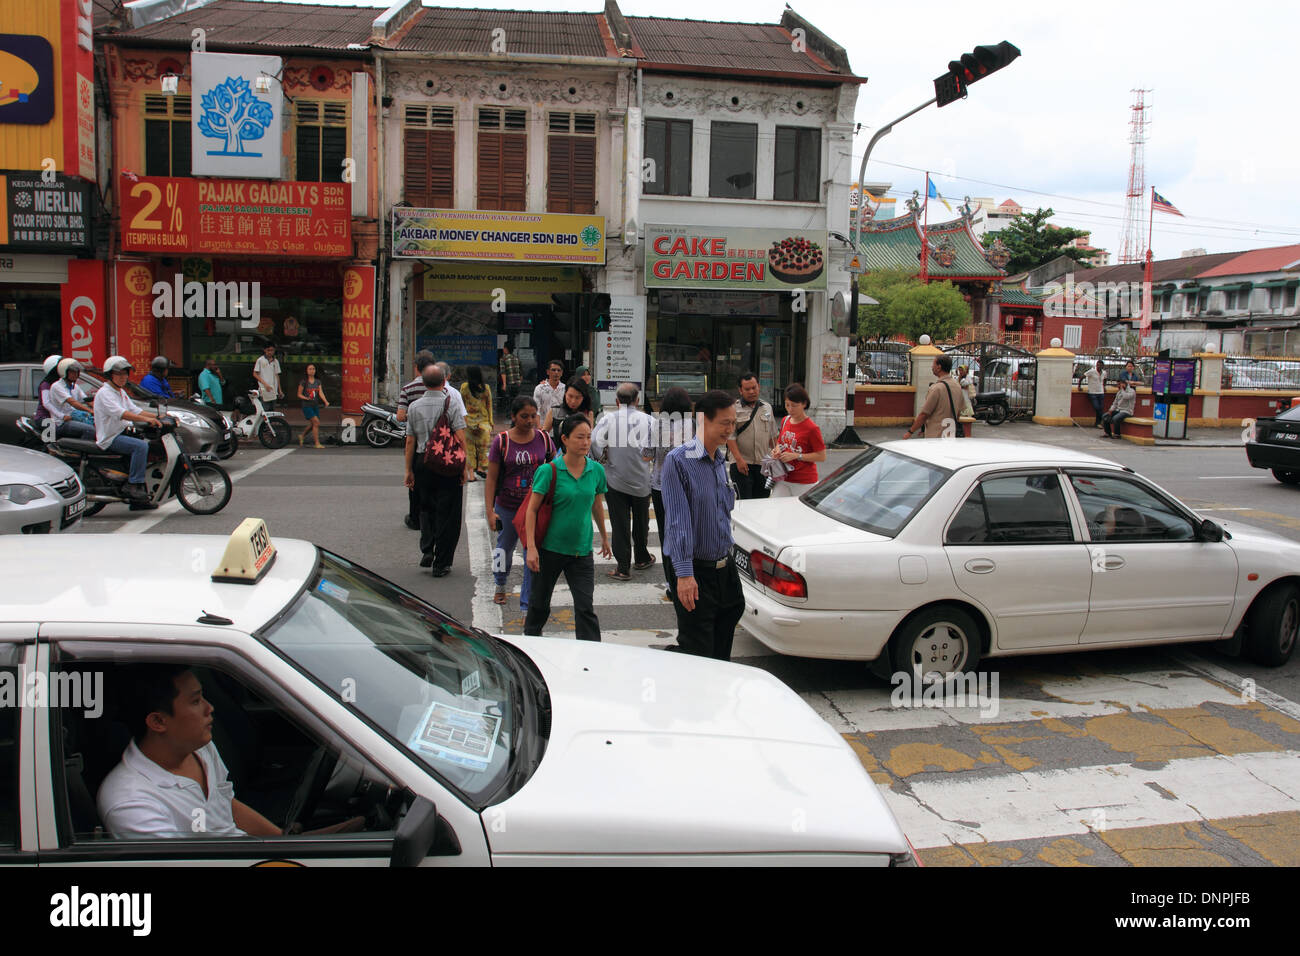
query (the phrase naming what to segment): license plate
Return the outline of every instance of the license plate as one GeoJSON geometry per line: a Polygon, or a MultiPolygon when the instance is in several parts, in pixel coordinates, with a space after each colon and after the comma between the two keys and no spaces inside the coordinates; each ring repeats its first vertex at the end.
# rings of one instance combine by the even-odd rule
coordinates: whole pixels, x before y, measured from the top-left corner
{"type": "Polygon", "coordinates": [[[1276,437],[1281,440],[1292,441],[1297,441],[1300,437],[1300,433],[1288,432],[1278,433],[1276,437]]]}
{"type": "Polygon", "coordinates": [[[749,553],[744,551],[737,545],[733,547],[733,559],[739,571],[752,579],[753,575],[751,566],[749,553]]]}
{"type": "Polygon", "coordinates": [[[217,455],[213,453],[208,453],[201,452],[190,454],[188,457],[190,461],[206,461],[217,460],[217,455]]]}
{"type": "Polygon", "coordinates": [[[86,510],[87,505],[87,501],[84,497],[83,499],[70,505],[64,507],[63,518],[65,522],[73,519],[81,514],[86,510]]]}

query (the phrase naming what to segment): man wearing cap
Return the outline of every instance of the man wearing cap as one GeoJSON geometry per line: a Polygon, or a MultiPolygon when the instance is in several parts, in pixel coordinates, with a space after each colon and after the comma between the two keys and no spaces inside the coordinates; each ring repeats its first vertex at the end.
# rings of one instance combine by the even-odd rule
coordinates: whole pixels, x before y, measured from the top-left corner
{"type": "Polygon", "coordinates": [[[129,458],[129,476],[125,490],[131,501],[132,511],[157,507],[148,500],[148,494],[144,486],[148,446],[146,441],[123,434],[128,423],[141,423],[161,427],[161,420],[131,400],[125,390],[131,365],[123,356],[112,356],[105,362],[104,371],[107,381],[96,393],[93,404],[97,444],[100,448],[129,458]]]}

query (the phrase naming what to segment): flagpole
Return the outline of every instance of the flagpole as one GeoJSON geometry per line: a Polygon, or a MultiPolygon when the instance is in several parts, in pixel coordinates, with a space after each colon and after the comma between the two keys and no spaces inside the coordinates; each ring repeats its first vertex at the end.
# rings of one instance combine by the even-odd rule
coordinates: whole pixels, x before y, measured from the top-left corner
{"type": "Polygon", "coordinates": [[[923,228],[921,234],[921,257],[920,280],[923,284],[928,282],[928,238],[927,234],[928,224],[928,202],[930,190],[930,178],[927,170],[926,175],[926,191],[923,215],[923,228]]]}
{"type": "MultiPolygon", "coordinates": [[[[1149,219],[1148,242],[1145,261],[1143,298],[1148,317],[1153,321],[1153,316],[1150,315],[1153,305],[1152,296],[1153,264],[1152,241],[1154,204],[1154,189],[1152,185],[1149,200],[1149,219]]],[[[1163,334],[1163,322],[1158,332],[1157,354],[1161,349],[1163,334]]]]}

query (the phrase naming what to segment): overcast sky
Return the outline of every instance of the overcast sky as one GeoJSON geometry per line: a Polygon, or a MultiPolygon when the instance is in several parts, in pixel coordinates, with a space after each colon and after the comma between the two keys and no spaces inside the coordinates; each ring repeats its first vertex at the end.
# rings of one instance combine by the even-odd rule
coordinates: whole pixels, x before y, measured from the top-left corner
{"type": "MultiPolygon", "coordinates": [[[[1118,262],[1130,149],[1128,129],[1135,87],[1150,89],[1145,181],[1181,210],[1186,218],[1156,213],[1152,246],[1158,259],[1200,246],[1212,252],[1300,243],[1300,197],[1291,187],[1300,154],[1300,128],[1294,118],[1292,43],[1300,15],[1283,1],[1247,0],[1227,6],[1200,0],[1153,4],[1127,0],[1098,0],[1072,6],[1020,0],[985,3],[848,3],[843,0],[795,0],[794,9],[846,49],[855,72],[870,80],[859,92],[854,172],[873,129],[933,96],[933,78],[946,70],[947,62],[977,45],[1009,40],[1023,51],[1017,62],[971,87],[969,98],[940,109],[931,107],[901,124],[875,147],[867,181],[890,181],[899,197],[924,188],[924,174],[904,167],[932,170],[940,193],[951,200],[967,195],[1014,199],[1028,209],[1052,206],[1057,223],[1091,229],[1093,245],[1108,249],[1118,262]]],[[[618,0],[626,15],[777,23],[785,6],[780,0],[734,3],[717,0],[618,0]]],[[[588,0],[515,0],[497,4],[490,0],[460,6],[598,12],[602,5],[588,0]]],[[[949,217],[942,206],[931,206],[931,221],[949,217]]],[[[1142,246],[1147,220],[1143,203],[1142,246]]]]}

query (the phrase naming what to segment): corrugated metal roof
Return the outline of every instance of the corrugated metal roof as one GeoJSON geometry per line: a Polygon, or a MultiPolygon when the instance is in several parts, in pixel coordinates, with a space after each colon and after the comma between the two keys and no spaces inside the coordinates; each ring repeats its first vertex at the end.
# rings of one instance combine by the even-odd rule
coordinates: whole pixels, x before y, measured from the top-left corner
{"type": "Polygon", "coordinates": [[[600,30],[601,14],[582,13],[472,9],[426,7],[392,48],[405,51],[493,55],[494,30],[502,29],[506,54],[564,56],[610,57],[600,30]]]}
{"type": "MultiPolygon", "coordinates": [[[[1192,278],[1241,255],[1241,251],[1152,261],[1152,282],[1164,282],[1192,278]]],[[[1082,270],[1076,273],[1076,280],[1081,275],[1091,282],[1143,282],[1144,263],[1128,263],[1082,270]]]]}
{"type": "Polygon", "coordinates": [[[746,23],[701,21],[629,16],[628,21],[633,37],[645,59],[652,63],[743,72],[785,73],[831,77],[843,77],[818,57],[794,50],[791,35],[778,25],[746,23]]]}
{"type": "Polygon", "coordinates": [[[368,43],[372,23],[384,10],[380,6],[330,6],[311,4],[264,2],[260,0],[214,0],[213,3],[134,29],[114,34],[114,38],[137,42],[182,43],[189,46],[193,28],[205,29],[208,47],[228,45],[289,49],[309,48],[343,50],[351,43],[368,43]]]}
{"type": "Polygon", "coordinates": [[[1241,254],[1232,259],[1197,274],[1203,278],[1221,276],[1244,275],[1280,271],[1300,260],[1300,245],[1289,245],[1252,250],[1241,254]]]}

